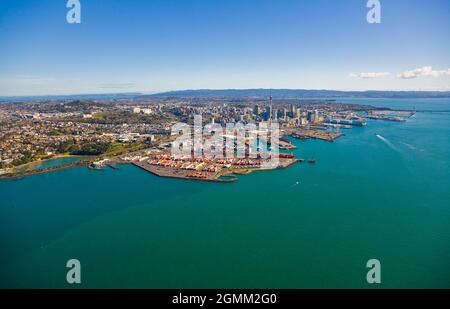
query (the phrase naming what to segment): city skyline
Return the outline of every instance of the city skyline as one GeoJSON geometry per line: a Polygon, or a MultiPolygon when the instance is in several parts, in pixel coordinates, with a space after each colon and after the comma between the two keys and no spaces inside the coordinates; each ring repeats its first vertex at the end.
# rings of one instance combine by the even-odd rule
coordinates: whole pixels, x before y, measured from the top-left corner
{"type": "Polygon", "coordinates": [[[382,1],[382,24],[369,24],[366,20],[367,11],[366,1],[284,1],[278,4],[271,1],[137,1],[127,2],[112,0],[106,5],[96,0],[82,0],[82,24],[67,24],[66,19],[67,10],[65,1],[1,1],[0,31],[0,96],[20,96],[138,92],[151,93],[184,89],[238,89],[261,88],[353,90],[401,90],[450,91],[450,63],[448,58],[450,22],[447,17],[450,7],[447,1],[410,1],[406,7],[403,1],[382,1]]]}

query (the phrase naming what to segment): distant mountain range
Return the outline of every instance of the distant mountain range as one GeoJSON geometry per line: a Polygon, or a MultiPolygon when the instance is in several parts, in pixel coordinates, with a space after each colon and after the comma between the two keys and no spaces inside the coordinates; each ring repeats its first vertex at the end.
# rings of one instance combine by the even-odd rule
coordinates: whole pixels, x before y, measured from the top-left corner
{"type": "Polygon", "coordinates": [[[367,98],[450,98],[450,91],[445,92],[431,91],[346,91],[324,90],[287,89],[246,89],[242,90],[238,89],[234,89],[212,90],[206,89],[204,90],[186,90],[165,92],[142,97],[184,97],[188,98],[197,97],[214,97],[219,98],[223,97],[244,98],[251,98],[266,97],[271,95],[275,98],[284,98],[288,99],[299,98],[333,98],[344,97],[367,98]]]}
{"type": "Polygon", "coordinates": [[[204,89],[202,90],[183,90],[166,92],[147,95],[139,93],[90,94],[68,95],[42,96],[20,96],[0,97],[0,102],[13,102],[36,101],[59,100],[92,100],[125,99],[165,98],[204,98],[208,97],[215,98],[264,98],[272,95],[274,98],[283,99],[321,98],[328,99],[344,97],[365,98],[450,98],[450,91],[441,92],[437,91],[347,91],[325,90],[286,89],[228,89],[216,90],[204,89]]]}
{"type": "Polygon", "coordinates": [[[140,93],[117,93],[111,94],[89,94],[67,95],[59,95],[37,96],[8,96],[0,97],[0,102],[15,102],[36,101],[62,100],[98,100],[121,99],[130,99],[143,95],[140,93]]]}

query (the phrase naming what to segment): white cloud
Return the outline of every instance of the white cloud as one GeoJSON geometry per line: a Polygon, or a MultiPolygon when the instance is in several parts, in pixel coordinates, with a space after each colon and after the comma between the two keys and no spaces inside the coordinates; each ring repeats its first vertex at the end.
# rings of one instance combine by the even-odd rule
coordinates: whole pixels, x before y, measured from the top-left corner
{"type": "Polygon", "coordinates": [[[411,79],[424,76],[429,77],[439,77],[445,75],[450,75],[450,68],[446,70],[435,70],[430,66],[424,66],[424,67],[409,71],[404,72],[398,75],[399,78],[406,79],[411,79]]]}
{"type": "Polygon", "coordinates": [[[389,76],[391,74],[388,72],[363,72],[358,74],[352,73],[351,72],[350,77],[355,77],[364,79],[368,79],[381,78],[389,76]]]}

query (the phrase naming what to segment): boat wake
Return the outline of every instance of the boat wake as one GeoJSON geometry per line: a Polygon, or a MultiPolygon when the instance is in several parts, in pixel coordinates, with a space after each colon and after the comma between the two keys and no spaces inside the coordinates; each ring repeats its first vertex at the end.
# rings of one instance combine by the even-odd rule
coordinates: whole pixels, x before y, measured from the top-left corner
{"type": "Polygon", "coordinates": [[[296,183],[289,187],[292,188],[293,188],[299,185],[300,183],[298,180],[296,183]]]}
{"type": "Polygon", "coordinates": [[[411,150],[416,151],[422,152],[425,150],[421,149],[420,149],[410,144],[402,142],[402,144],[411,150]]]}
{"type": "Polygon", "coordinates": [[[395,151],[400,152],[400,150],[390,141],[384,137],[378,134],[376,134],[377,138],[378,138],[383,142],[389,147],[395,151]]]}

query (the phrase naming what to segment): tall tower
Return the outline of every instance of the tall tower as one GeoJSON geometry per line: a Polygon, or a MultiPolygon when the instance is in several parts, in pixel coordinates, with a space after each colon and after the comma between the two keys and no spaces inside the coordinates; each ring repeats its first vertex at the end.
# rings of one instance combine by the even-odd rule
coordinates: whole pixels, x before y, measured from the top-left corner
{"type": "Polygon", "coordinates": [[[270,90],[269,101],[269,120],[272,120],[273,116],[272,115],[273,111],[272,98],[271,92],[270,90]]]}

